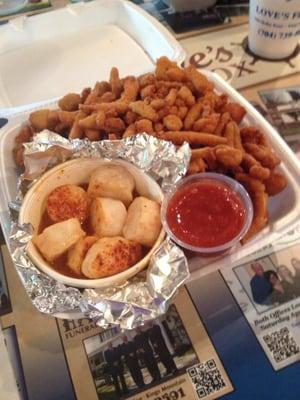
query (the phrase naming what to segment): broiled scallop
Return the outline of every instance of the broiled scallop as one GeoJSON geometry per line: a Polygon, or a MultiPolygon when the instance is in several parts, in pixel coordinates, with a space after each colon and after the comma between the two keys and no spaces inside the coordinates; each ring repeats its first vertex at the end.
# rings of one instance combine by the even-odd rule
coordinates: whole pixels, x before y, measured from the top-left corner
{"type": "Polygon", "coordinates": [[[124,205],[121,201],[109,198],[97,198],[93,200],[90,211],[90,219],[92,228],[95,233],[100,237],[111,237],[118,236],[122,234],[122,230],[126,219],[127,213],[126,207],[124,205]]]}
{"type": "Polygon", "coordinates": [[[68,255],[67,264],[71,270],[75,273],[79,275],[81,274],[81,266],[84,259],[89,249],[99,238],[96,236],[87,236],[82,238],[74,245],[68,250],[68,255]]]}
{"type": "Polygon", "coordinates": [[[78,218],[81,223],[88,217],[88,198],[87,194],[84,189],[78,186],[71,184],[67,184],[58,187],[53,190],[49,195],[47,199],[46,205],[46,209],[49,216],[53,222],[58,222],[66,220],[72,218],[78,218]]]}
{"type": "Polygon", "coordinates": [[[88,190],[88,195],[93,198],[100,197],[107,197],[122,201],[127,207],[132,201],[133,199],[133,191],[135,186],[135,182],[133,177],[126,169],[121,166],[117,165],[103,165],[95,170],[92,174],[90,180],[88,190]]]}
{"type": "Polygon", "coordinates": [[[156,241],[159,235],[161,227],[160,212],[160,205],[156,202],[147,198],[141,196],[134,199],[128,209],[127,218],[123,230],[123,234],[126,239],[135,241],[147,247],[152,247],[156,241]]]}
{"type": "Polygon", "coordinates": [[[124,271],[138,262],[142,256],[142,252],[141,245],[135,242],[129,241],[121,237],[115,237],[113,238],[101,238],[89,249],[85,258],[82,264],[81,271],[85,276],[92,279],[108,277],[124,271]]]}
{"type": "Polygon", "coordinates": [[[84,231],[81,228],[79,220],[75,218],[72,218],[65,221],[54,224],[45,228],[43,232],[32,239],[33,242],[45,259],[50,262],[54,261],[58,257],[68,250],[72,246],[80,239],[86,235],[84,231]]]}

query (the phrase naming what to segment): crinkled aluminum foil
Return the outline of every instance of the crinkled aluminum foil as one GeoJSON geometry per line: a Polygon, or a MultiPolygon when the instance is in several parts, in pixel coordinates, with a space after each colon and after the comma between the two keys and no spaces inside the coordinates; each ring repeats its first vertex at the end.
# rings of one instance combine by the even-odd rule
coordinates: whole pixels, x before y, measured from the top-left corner
{"type": "Polygon", "coordinates": [[[12,222],[12,228],[10,240],[10,248],[14,262],[27,292],[32,301],[39,311],[57,316],[62,313],[67,318],[73,318],[72,313],[81,312],[85,317],[93,319],[99,326],[105,327],[111,324],[119,325],[123,329],[131,329],[166,312],[170,300],[177,290],[189,276],[188,264],[184,253],[168,237],[152,257],[147,271],[143,271],[120,286],[103,289],[89,289],[81,290],[77,288],[66,286],[49,277],[36,268],[26,254],[26,245],[31,239],[33,233],[30,225],[21,226],[16,223],[23,194],[45,171],[53,166],[71,159],[84,157],[114,159],[120,158],[130,162],[147,172],[162,185],[163,190],[167,190],[185,174],[191,154],[189,146],[185,144],[178,149],[171,143],[143,134],[118,141],[89,142],[88,140],[69,140],[49,131],[44,131],[34,137],[34,142],[26,143],[24,156],[25,172],[21,178],[19,186],[19,192],[15,202],[10,203],[12,222]]]}

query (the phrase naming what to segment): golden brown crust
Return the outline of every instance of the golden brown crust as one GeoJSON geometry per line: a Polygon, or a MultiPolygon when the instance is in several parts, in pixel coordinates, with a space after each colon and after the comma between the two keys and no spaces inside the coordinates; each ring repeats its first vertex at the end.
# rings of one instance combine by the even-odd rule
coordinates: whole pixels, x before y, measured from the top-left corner
{"type": "Polygon", "coordinates": [[[82,265],[82,273],[89,278],[93,279],[98,278],[103,278],[117,274],[126,270],[138,262],[142,256],[142,250],[140,244],[125,239],[121,237],[116,237],[112,238],[103,238],[98,240],[88,251],[82,265]]]}
{"type": "Polygon", "coordinates": [[[78,218],[78,220],[82,222],[86,220],[88,216],[88,207],[89,205],[87,193],[80,187],[75,185],[67,184],[58,187],[53,190],[49,195],[47,199],[46,205],[46,209],[49,216],[53,222],[58,222],[66,220],[72,218],[78,218]]]}

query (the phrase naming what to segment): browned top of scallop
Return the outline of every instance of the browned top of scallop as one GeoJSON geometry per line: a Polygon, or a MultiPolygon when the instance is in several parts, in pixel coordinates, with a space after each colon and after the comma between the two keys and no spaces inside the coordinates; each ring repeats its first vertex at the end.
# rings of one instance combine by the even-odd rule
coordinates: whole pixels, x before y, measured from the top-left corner
{"type": "Polygon", "coordinates": [[[88,198],[87,194],[84,189],[78,186],[71,184],[68,184],[57,187],[49,194],[46,204],[46,209],[48,214],[50,218],[53,222],[60,222],[72,218],[78,218],[80,222],[84,222],[88,216],[88,198]]]}
{"type": "Polygon", "coordinates": [[[127,240],[122,237],[112,237],[110,238],[102,238],[92,245],[92,246],[88,251],[81,268],[82,273],[86,276],[91,279],[108,277],[122,272],[134,265],[142,258],[142,249],[140,244],[132,241],[127,240]]]}

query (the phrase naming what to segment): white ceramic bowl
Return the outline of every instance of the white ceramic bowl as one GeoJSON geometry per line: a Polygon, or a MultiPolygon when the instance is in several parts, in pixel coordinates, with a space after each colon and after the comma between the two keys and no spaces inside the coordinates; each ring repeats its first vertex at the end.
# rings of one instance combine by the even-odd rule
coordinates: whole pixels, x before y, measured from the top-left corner
{"type": "MultiPolygon", "coordinates": [[[[72,160],[59,165],[46,173],[39,179],[27,193],[24,199],[19,216],[19,224],[31,223],[36,233],[42,216],[44,211],[47,197],[52,190],[60,185],[69,184],[73,184],[77,185],[81,184],[88,183],[91,173],[100,166],[107,163],[120,165],[127,169],[135,179],[136,187],[136,191],[141,195],[161,203],[163,199],[163,194],[159,185],[150,177],[145,173],[130,163],[121,160],[113,161],[108,161],[89,158],[72,160]]],[[[146,267],[152,255],[162,242],[165,235],[163,228],[161,231],[154,245],[142,260],[125,271],[107,278],[95,279],[80,279],[69,277],[58,272],[46,261],[42,257],[34,245],[30,242],[26,249],[27,253],[35,265],[42,271],[58,281],[68,285],[83,288],[99,288],[108,287],[125,281],[133,276],[146,267]]]]}

